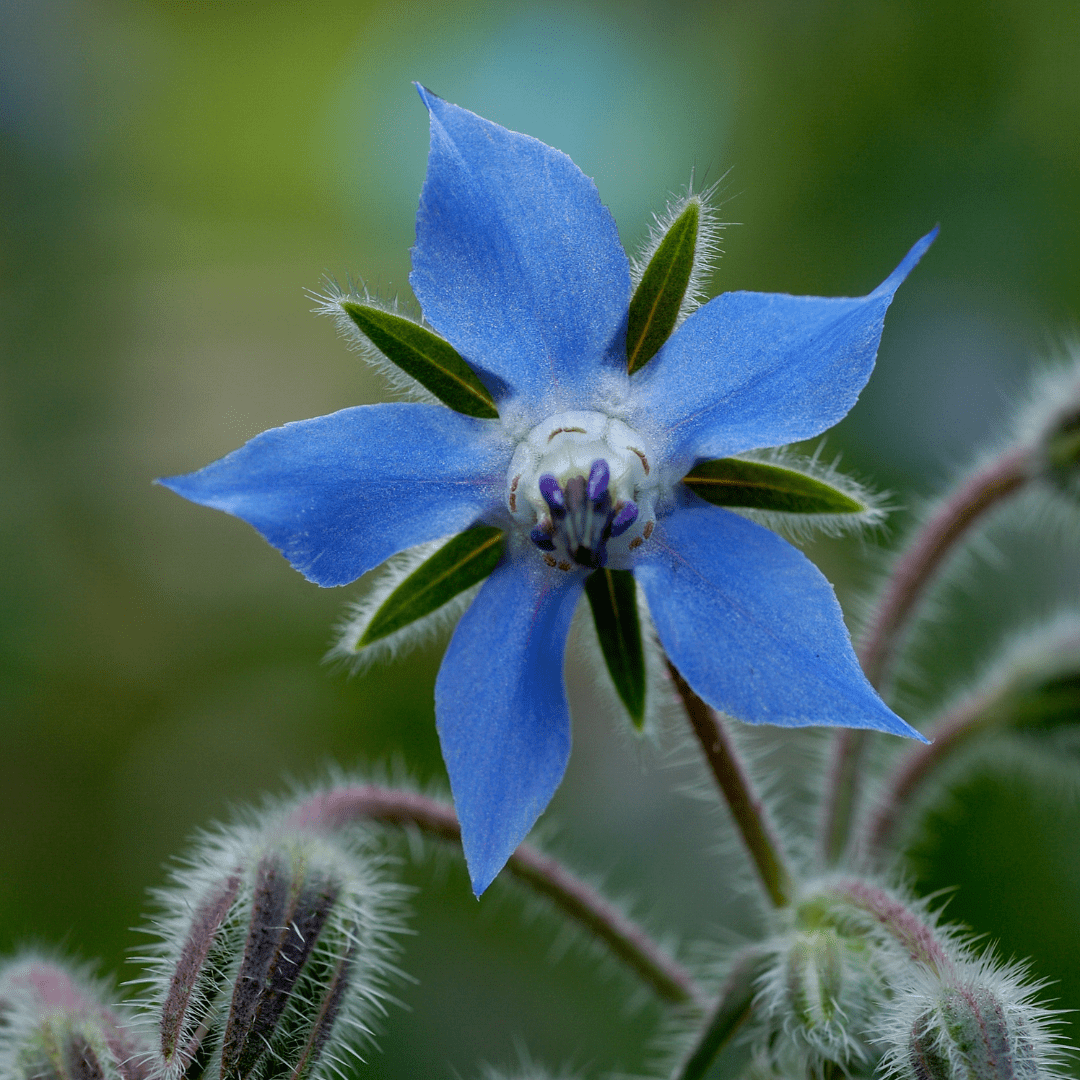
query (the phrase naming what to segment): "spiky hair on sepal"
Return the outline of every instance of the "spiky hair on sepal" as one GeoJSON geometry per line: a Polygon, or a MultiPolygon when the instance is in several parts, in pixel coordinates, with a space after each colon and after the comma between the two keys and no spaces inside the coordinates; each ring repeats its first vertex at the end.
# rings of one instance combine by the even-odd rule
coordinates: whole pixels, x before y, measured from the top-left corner
{"type": "Polygon", "coordinates": [[[367,287],[350,279],[344,288],[335,278],[327,276],[323,281],[324,292],[308,292],[309,297],[316,302],[313,313],[331,318],[341,339],[367,363],[385,377],[394,393],[407,400],[439,405],[438,398],[389,359],[357,326],[342,305],[348,301],[369,306],[407,320],[434,332],[423,319],[417,317],[395,299],[389,302],[370,292],[367,287]]]}
{"type": "Polygon", "coordinates": [[[112,987],[94,978],[89,968],[28,951],[0,965],[0,1076],[5,1080],[146,1080],[150,1077],[149,1048],[141,1043],[130,1027],[131,1018],[123,1008],[108,1004],[114,997],[112,987]]]}
{"type": "Polygon", "coordinates": [[[631,279],[634,289],[638,287],[650,262],[671,228],[693,203],[697,208],[698,217],[692,270],[680,306],[676,327],[680,324],[707,299],[708,281],[722,253],[719,244],[720,233],[727,223],[719,221],[714,201],[724,177],[700,191],[694,191],[694,179],[693,174],[683,195],[670,198],[664,212],[653,215],[648,236],[631,262],[631,279]]]}
{"type": "Polygon", "coordinates": [[[362,597],[350,603],[336,629],[336,641],[323,660],[329,664],[342,665],[357,673],[362,673],[376,663],[396,659],[436,639],[452,627],[473,601],[483,583],[477,584],[463,591],[422,617],[367,645],[360,644],[373,620],[396,589],[454,538],[449,536],[410,548],[393,556],[371,575],[367,591],[362,597]]]}
{"type": "Polygon", "coordinates": [[[325,1080],[359,1057],[384,1006],[396,934],[402,932],[401,888],[384,880],[383,861],[361,837],[323,831],[292,822],[278,809],[260,818],[201,834],[187,858],[172,872],[170,885],[154,893],[159,908],[147,931],[155,942],[138,960],[147,970],[138,1004],[145,1041],[153,1043],[155,1075],[171,1080],[194,1076],[224,1080],[263,1080],[286,1075],[292,1080],[325,1080]]]}

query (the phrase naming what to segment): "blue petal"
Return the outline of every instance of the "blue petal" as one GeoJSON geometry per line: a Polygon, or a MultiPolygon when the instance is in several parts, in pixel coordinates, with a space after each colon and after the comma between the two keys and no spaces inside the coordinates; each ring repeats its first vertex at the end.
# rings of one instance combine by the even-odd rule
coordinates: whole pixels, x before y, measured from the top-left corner
{"type": "Polygon", "coordinates": [[[468,417],[441,406],[399,403],[356,407],[265,431],[236,451],[194,473],[158,481],[193,502],[226,511],[250,523],[308,579],[322,586],[344,585],[405,548],[464,529],[499,502],[510,452],[493,439],[491,422],[468,417]]]}
{"type": "Polygon", "coordinates": [[[740,292],[723,293],[691,315],[647,366],[634,376],[639,423],[666,432],[669,458],[688,470],[696,460],[725,456],[749,449],[783,444],[815,436],[839,421],[852,407],[873,369],[886,311],[897,288],[937,236],[937,228],[913,247],[895,271],[873,292],[862,298],[826,298],[740,292]]]}
{"type": "Polygon", "coordinates": [[[462,833],[464,852],[476,896],[485,890],[546,807],[563,776],[570,751],[570,722],[562,672],[567,631],[585,579],[580,573],[553,574],[541,566],[534,570],[526,559],[509,559],[495,570],[457,626],[440,670],[435,691],[437,726],[462,833]]]}
{"type": "Polygon", "coordinates": [[[630,292],[629,268],[612,215],[601,203],[594,183],[564,154],[528,136],[512,132],[449,103],[418,87],[430,114],[430,148],[427,173],[418,212],[410,282],[427,318],[478,371],[488,373],[537,404],[546,392],[563,384],[575,389],[588,389],[605,363],[625,369],[625,321],[630,292]]]}
{"type": "Polygon", "coordinates": [[[659,523],[634,572],[644,588],[661,643],[688,683],[707,703],[741,721],[789,726],[830,725],[874,729],[917,738],[923,738],[888,708],[866,680],[856,658],[832,586],[803,554],[766,528],[689,496],[686,504],[659,523]]]}

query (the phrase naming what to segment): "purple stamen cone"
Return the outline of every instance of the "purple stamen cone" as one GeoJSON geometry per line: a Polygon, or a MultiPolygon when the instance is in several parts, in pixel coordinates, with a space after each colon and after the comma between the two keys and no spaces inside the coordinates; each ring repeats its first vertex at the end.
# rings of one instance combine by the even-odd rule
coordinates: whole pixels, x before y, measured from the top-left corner
{"type": "Polygon", "coordinates": [[[611,522],[610,531],[610,536],[617,537],[631,527],[637,519],[639,511],[634,501],[627,501],[618,508],[611,522]]]}
{"type": "Polygon", "coordinates": [[[582,510],[586,504],[587,488],[584,477],[576,476],[570,478],[567,482],[565,490],[565,504],[569,512],[576,512],[582,510]]]}
{"type": "Polygon", "coordinates": [[[588,483],[588,498],[594,503],[599,501],[607,491],[610,478],[610,472],[608,464],[604,459],[598,459],[592,463],[588,483]]]}
{"type": "Polygon", "coordinates": [[[566,506],[564,496],[557,479],[552,474],[546,474],[540,477],[538,484],[541,494],[553,513],[565,513],[566,506]]]}
{"type": "Polygon", "coordinates": [[[540,549],[546,551],[553,551],[555,546],[550,531],[539,525],[532,528],[530,532],[530,539],[540,549]]]}

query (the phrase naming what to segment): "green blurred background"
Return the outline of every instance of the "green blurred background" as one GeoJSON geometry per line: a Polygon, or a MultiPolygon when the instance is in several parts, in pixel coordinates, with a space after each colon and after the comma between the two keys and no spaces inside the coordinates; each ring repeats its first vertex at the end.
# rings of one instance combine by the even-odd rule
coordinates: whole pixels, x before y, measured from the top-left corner
{"type": "MultiPolygon", "coordinates": [[[[827,447],[909,506],[1000,428],[1035,356],[1051,353],[1080,313],[1080,7],[1069,0],[512,3],[245,3],[0,0],[0,951],[30,941],[58,943],[117,970],[164,862],[197,827],[266,792],[318,778],[330,764],[402,770],[424,782],[441,776],[431,699],[441,646],[352,680],[319,664],[351,588],[326,592],[308,584],[246,526],[152,487],[153,477],[198,468],[266,427],[384,398],[387,389],[308,310],[323,273],[359,275],[382,294],[407,296],[408,253],[427,147],[426,115],[409,81],[567,151],[597,183],[629,247],[690,175],[723,181],[724,254],[713,287],[861,295],[879,282],[916,238],[940,221],[942,236],[892,306],[874,381],[827,447]]],[[[401,987],[369,1076],[470,1076],[481,1061],[510,1066],[526,1047],[538,1061],[639,1072],[658,1016],[649,1004],[624,1007],[628,983],[601,972],[498,886],[477,906],[453,859],[404,869],[421,892],[402,964],[419,982],[401,987]]],[[[1023,768],[989,766],[936,809],[911,866],[924,890],[958,885],[948,910],[1014,956],[1030,956],[1062,1006],[1080,1008],[1080,868],[1077,764],[1063,759],[1054,783],[1032,783],[1023,768]]],[[[733,902],[715,816],[674,792],[683,774],[625,736],[597,701],[589,673],[573,654],[567,664],[576,719],[572,767],[549,815],[557,845],[577,867],[593,867],[676,932],[727,941],[747,923],[733,902]]],[[[946,666],[968,673],[1004,629],[1079,598],[1075,538],[1062,531],[1020,543],[1006,527],[927,638],[928,673],[907,688],[913,707],[935,699],[946,666]]],[[[874,541],[811,547],[847,604],[870,579],[874,541]]]]}

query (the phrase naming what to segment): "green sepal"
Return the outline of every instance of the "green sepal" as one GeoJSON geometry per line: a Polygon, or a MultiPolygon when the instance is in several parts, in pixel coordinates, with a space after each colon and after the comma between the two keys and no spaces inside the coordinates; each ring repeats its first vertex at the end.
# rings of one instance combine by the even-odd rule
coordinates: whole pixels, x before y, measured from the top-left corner
{"type": "Polygon", "coordinates": [[[863,512],[867,507],[830,484],[795,470],[772,464],[737,458],[721,458],[700,463],[685,476],[683,481],[700,497],[714,505],[797,514],[851,514],[863,512]]]}
{"type": "Polygon", "coordinates": [[[376,612],[357,644],[357,649],[370,645],[435,611],[460,593],[486,578],[495,568],[503,553],[504,532],[496,527],[479,526],[467,530],[453,538],[420,566],[395,589],[376,612]]]}
{"type": "Polygon", "coordinates": [[[341,301],[341,306],[364,335],[393,363],[449,407],[461,413],[483,419],[498,419],[498,414],[493,399],[476,374],[450,344],[422,325],[374,306],[353,301],[341,301]]]}
{"type": "Polygon", "coordinates": [[[585,585],[603,655],[614,685],[636,728],[641,729],[644,723],[646,686],[644,654],[636,597],[636,587],[632,572],[603,568],[590,575],[585,585]]]}
{"type": "Polygon", "coordinates": [[[655,355],[675,328],[693,269],[700,218],[700,207],[697,199],[691,199],[684,210],[668,229],[649,262],[629,305],[627,332],[628,373],[633,374],[655,355]]]}

